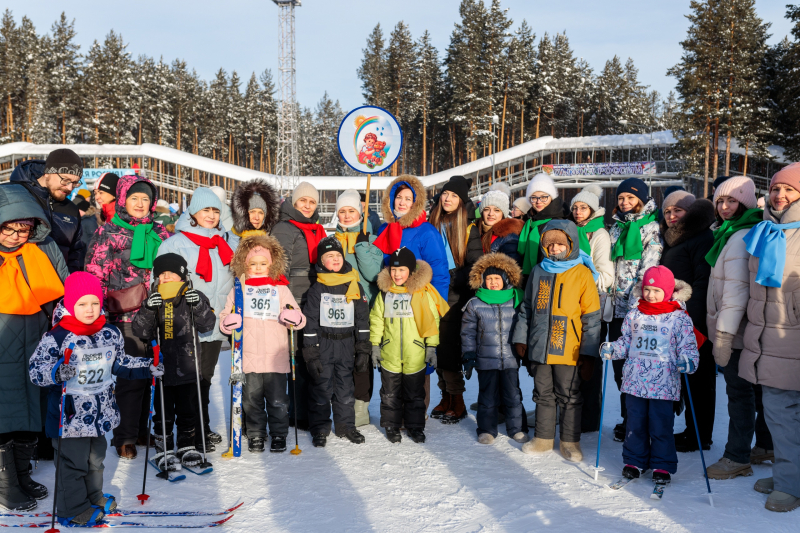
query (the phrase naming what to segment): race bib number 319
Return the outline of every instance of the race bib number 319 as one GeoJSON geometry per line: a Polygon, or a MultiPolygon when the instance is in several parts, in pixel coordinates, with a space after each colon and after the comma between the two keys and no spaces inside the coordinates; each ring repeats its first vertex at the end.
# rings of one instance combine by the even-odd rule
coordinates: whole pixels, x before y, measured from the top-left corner
{"type": "Polygon", "coordinates": [[[343,327],[350,327],[354,326],[354,306],[353,302],[347,302],[346,295],[337,295],[326,293],[321,294],[320,317],[320,325],[326,327],[338,328],[343,327]]]}

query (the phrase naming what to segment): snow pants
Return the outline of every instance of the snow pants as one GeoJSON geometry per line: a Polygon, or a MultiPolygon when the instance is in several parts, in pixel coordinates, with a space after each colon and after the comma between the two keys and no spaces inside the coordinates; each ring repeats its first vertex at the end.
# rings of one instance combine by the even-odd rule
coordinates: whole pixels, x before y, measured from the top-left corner
{"type": "Polygon", "coordinates": [[[339,340],[331,340],[320,334],[319,344],[321,365],[323,369],[320,378],[316,381],[309,375],[309,400],[308,407],[309,429],[312,435],[329,435],[331,431],[331,406],[333,410],[333,421],[337,435],[342,435],[350,429],[355,428],[355,404],[353,375],[355,354],[355,340],[352,336],[339,340]]]}
{"type": "Polygon", "coordinates": [[[214,341],[210,342],[199,342],[200,359],[201,381],[201,400],[200,404],[203,410],[203,417],[205,425],[204,431],[207,435],[210,431],[209,406],[210,400],[209,395],[211,386],[211,382],[218,362],[222,341],[214,341]]]}
{"type": "Polygon", "coordinates": [[[267,425],[269,425],[269,434],[273,436],[286,437],[288,433],[289,421],[288,409],[289,405],[289,398],[287,392],[287,375],[282,373],[246,373],[242,399],[246,423],[247,437],[266,439],[267,435],[267,425]]]}
{"type": "MultiPolygon", "coordinates": [[[[713,344],[707,340],[699,350],[699,362],[696,372],[689,374],[685,374],[691,388],[698,429],[702,444],[712,444],[712,436],[715,417],[716,397],[716,364],[712,352],[713,344]]],[[[686,386],[681,387],[681,392],[686,408],[684,412],[686,427],[686,438],[688,442],[695,442],[697,438],[694,428],[694,421],[692,417],[692,411],[689,407],[689,400],[686,386]]]]}
{"type": "Polygon", "coordinates": [[[522,395],[519,385],[519,370],[515,368],[500,370],[477,370],[479,386],[477,417],[477,434],[488,433],[497,438],[498,412],[500,405],[505,407],[505,421],[507,433],[510,437],[521,431],[528,431],[523,422],[524,411],[522,403],[522,395]]]}
{"type": "MultiPolygon", "coordinates": [[[[197,390],[196,383],[190,383],[181,385],[163,386],[164,394],[164,420],[166,427],[162,429],[161,402],[161,388],[157,383],[155,389],[153,427],[153,433],[158,436],[162,436],[165,428],[167,437],[173,432],[173,426],[177,426],[178,447],[182,448],[194,445],[202,451],[202,441],[201,428],[199,422],[199,405],[197,399],[197,390]]],[[[167,442],[167,449],[172,449],[172,442],[167,442]]]]}
{"type": "Polygon", "coordinates": [[[353,372],[353,376],[355,391],[355,399],[369,403],[373,394],[374,380],[374,373],[371,362],[365,372],[353,372]]]}
{"type": "Polygon", "coordinates": [[[381,416],[380,425],[385,428],[391,428],[424,429],[426,409],[425,402],[425,381],[426,375],[425,368],[414,374],[392,373],[381,367],[381,384],[380,395],[381,399],[380,412],[381,416]]]}
{"type": "Polygon", "coordinates": [[[89,508],[103,496],[103,483],[104,461],[108,444],[104,435],[96,437],[61,438],[61,450],[58,450],[58,438],[51,439],[57,454],[61,453],[61,460],[58,471],[57,516],[64,518],[76,516],[89,508]]]}
{"type": "Polygon", "coordinates": [[[730,361],[727,366],[723,368],[723,374],[726,384],[726,391],[728,399],[729,426],[728,431],[728,437],[723,456],[735,462],[742,464],[749,464],[751,447],[755,433],[755,445],[766,450],[773,450],[773,441],[765,419],[764,408],[762,401],[762,386],[753,384],[739,376],[738,372],[741,349],[732,350],[730,361]]]}
{"type": "MultiPolygon", "coordinates": [[[[114,429],[114,436],[111,443],[115,448],[128,444],[134,444],[138,441],[147,442],[148,437],[147,432],[150,404],[151,379],[140,379],[130,380],[117,377],[115,385],[115,398],[120,414],[120,425],[114,429]]],[[[137,337],[133,335],[131,323],[115,323],[123,335],[125,352],[132,357],[149,357],[148,350],[144,343],[137,337]]]]}
{"type": "Polygon", "coordinates": [[[623,459],[626,464],[631,465],[644,469],[661,469],[673,474],[677,471],[678,460],[673,433],[674,419],[673,402],[669,400],[648,399],[627,395],[627,414],[626,435],[623,447],[623,459]]]}
{"type": "Polygon", "coordinates": [[[308,373],[302,351],[302,342],[297,343],[297,336],[295,342],[295,379],[292,381],[292,373],[287,374],[288,381],[289,411],[290,422],[293,422],[295,418],[295,411],[299,427],[307,427],[309,418],[308,410],[310,377],[308,373]]]}
{"type": "Polygon", "coordinates": [[[766,420],[771,433],[774,445],[774,463],[773,470],[774,490],[786,493],[800,499],[800,391],[784,390],[763,385],[762,389],[766,420]]]}
{"type": "MultiPolygon", "coordinates": [[[[584,403],[583,402],[581,417],[581,432],[583,433],[599,431],[600,427],[600,421],[602,400],[603,369],[604,365],[602,359],[599,359],[594,362],[592,375],[588,381],[582,381],[580,388],[584,403]]],[[[601,340],[604,341],[607,336],[609,323],[601,322],[601,340]]]]}
{"type": "Polygon", "coordinates": [[[580,367],[566,365],[532,364],[534,383],[533,400],[536,404],[535,429],[535,437],[542,439],[554,439],[556,426],[557,406],[561,408],[559,424],[561,441],[573,443],[580,441],[581,427],[581,413],[583,401],[580,389],[580,367]]]}
{"type": "MultiPolygon", "coordinates": [[[[608,339],[610,343],[618,340],[621,336],[621,328],[625,318],[614,318],[609,325],[608,339]]],[[[619,360],[612,360],[612,365],[615,383],[621,392],[623,373],[623,369],[625,361],[623,358],[619,360]]],[[[627,418],[626,405],[626,400],[627,394],[620,392],[620,415],[623,419],[623,424],[627,418]]]]}

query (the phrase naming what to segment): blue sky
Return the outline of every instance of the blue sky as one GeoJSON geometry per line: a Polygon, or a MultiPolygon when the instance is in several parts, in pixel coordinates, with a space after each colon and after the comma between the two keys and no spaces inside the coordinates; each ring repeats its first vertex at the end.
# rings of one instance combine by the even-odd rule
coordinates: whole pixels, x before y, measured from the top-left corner
{"type": "MultiPolygon", "coordinates": [[[[205,79],[210,79],[220,67],[237,71],[243,79],[270,67],[277,79],[278,53],[278,7],[270,0],[183,1],[167,0],[136,0],[132,2],[75,0],[67,3],[50,0],[5,0],[4,5],[12,11],[18,22],[23,14],[32,19],[40,33],[49,28],[63,10],[76,21],[77,39],[84,53],[95,38],[100,41],[110,29],[121,32],[133,55],[163,56],[168,62],[181,57],[205,79]]],[[[347,110],[362,104],[360,84],[356,74],[367,35],[378,22],[387,36],[397,22],[404,19],[416,38],[427,28],[442,55],[458,16],[459,0],[303,0],[303,6],[296,10],[298,100],[303,106],[313,107],[326,91],[347,110]]],[[[640,71],[640,81],[665,95],[674,85],[674,80],[666,76],[666,69],[678,61],[681,54],[679,43],[685,36],[690,0],[502,0],[515,24],[526,18],[538,37],[566,30],[576,56],[586,58],[596,71],[601,70],[606,60],[616,55],[633,58],[640,71]]],[[[757,10],[762,19],[772,23],[770,42],[776,42],[789,33],[790,25],[784,17],[786,0],[756,0],[757,10]]]]}

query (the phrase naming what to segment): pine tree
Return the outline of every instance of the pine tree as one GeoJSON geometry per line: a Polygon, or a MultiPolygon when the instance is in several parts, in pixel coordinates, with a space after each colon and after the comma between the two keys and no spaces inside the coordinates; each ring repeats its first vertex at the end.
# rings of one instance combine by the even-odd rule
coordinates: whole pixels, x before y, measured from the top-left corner
{"type": "Polygon", "coordinates": [[[368,38],[366,48],[362,50],[363,54],[362,63],[357,72],[358,76],[362,81],[362,87],[364,99],[367,104],[387,108],[388,101],[389,82],[387,72],[387,62],[384,37],[380,24],[377,24],[368,38]]]}
{"type": "Polygon", "coordinates": [[[47,66],[49,82],[49,105],[56,118],[57,123],[55,132],[62,144],[66,144],[70,140],[74,139],[78,132],[78,116],[79,96],[77,92],[80,81],[81,57],[79,51],[80,47],[74,42],[76,35],[74,27],[76,21],[68,21],[63,11],[59,20],[54,23],[51,28],[51,41],[47,61],[47,66]]]}
{"type": "MultiPolygon", "coordinates": [[[[408,128],[416,116],[417,112],[415,93],[415,68],[417,53],[416,45],[406,24],[400,21],[395,27],[391,34],[386,54],[386,64],[388,85],[386,95],[388,108],[394,115],[404,130],[408,128]]],[[[398,175],[398,161],[392,167],[392,175],[398,175]]],[[[406,160],[405,155],[402,160],[402,171],[405,172],[406,160]]],[[[408,145],[404,143],[404,153],[408,145]]]]}
{"type": "Polygon", "coordinates": [[[416,47],[418,51],[418,60],[415,66],[414,88],[415,98],[414,106],[418,111],[421,122],[421,133],[422,137],[421,144],[422,151],[421,158],[420,175],[425,175],[427,171],[428,155],[428,132],[431,121],[431,112],[442,84],[442,73],[438,52],[431,42],[429,32],[426,30],[419,40],[416,47]]]}

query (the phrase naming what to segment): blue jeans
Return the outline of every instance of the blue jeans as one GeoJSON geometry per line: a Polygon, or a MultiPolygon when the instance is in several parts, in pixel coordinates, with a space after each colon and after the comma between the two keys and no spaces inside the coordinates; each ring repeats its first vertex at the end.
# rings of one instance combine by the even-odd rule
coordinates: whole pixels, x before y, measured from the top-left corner
{"type": "Polygon", "coordinates": [[[626,400],[627,416],[626,435],[623,447],[623,459],[626,464],[636,466],[642,469],[664,470],[672,474],[676,473],[678,460],[673,433],[674,419],[673,402],[669,400],[658,400],[641,398],[628,394],[626,400]]]}
{"type": "Polygon", "coordinates": [[[495,437],[497,436],[498,414],[498,409],[501,405],[505,407],[506,424],[507,434],[511,437],[527,428],[523,428],[523,415],[522,396],[519,384],[519,372],[518,368],[499,370],[477,370],[479,386],[477,417],[477,434],[488,433],[495,437]]]}

